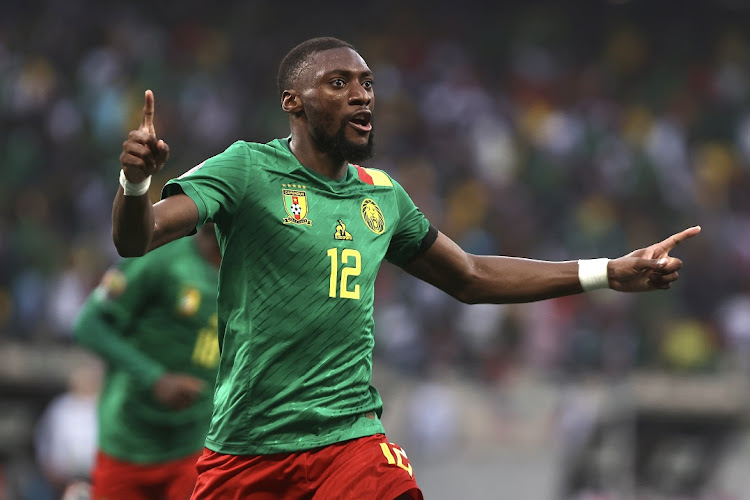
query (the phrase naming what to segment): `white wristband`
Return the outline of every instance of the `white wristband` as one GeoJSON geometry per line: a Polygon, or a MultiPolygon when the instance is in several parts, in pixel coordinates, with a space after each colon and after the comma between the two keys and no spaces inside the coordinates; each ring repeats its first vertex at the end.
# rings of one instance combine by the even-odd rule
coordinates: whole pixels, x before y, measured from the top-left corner
{"type": "Polygon", "coordinates": [[[124,172],[121,168],[119,179],[120,184],[123,188],[124,194],[126,196],[140,196],[146,193],[150,187],[151,181],[152,176],[149,175],[146,179],[138,183],[133,183],[127,180],[125,176],[124,172]]]}
{"type": "Polygon", "coordinates": [[[610,259],[606,258],[599,258],[597,259],[584,259],[578,260],[578,277],[583,290],[587,292],[598,289],[609,288],[609,282],[607,268],[608,263],[610,259]]]}

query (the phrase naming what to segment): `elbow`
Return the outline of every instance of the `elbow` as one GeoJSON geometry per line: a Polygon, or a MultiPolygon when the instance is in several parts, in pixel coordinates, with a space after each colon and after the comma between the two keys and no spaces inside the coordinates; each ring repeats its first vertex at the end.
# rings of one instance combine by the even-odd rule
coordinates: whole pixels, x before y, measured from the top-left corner
{"type": "Polygon", "coordinates": [[[117,246],[116,244],[116,250],[117,248],[118,255],[124,258],[139,257],[145,255],[146,252],[138,249],[133,249],[125,247],[117,246]]]}
{"type": "Polygon", "coordinates": [[[479,296],[471,291],[469,287],[467,287],[449,292],[449,294],[462,303],[470,305],[482,303],[483,302],[479,296]]]}
{"type": "Polygon", "coordinates": [[[449,289],[444,290],[450,295],[462,303],[471,305],[481,303],[483,302],[483,298],[479,292],[481,290],[481,286],[477,286],[478,281],[478,277],[471,273],[467,273],[458,277],[454,280],[449,289]]]}
{"type": "Polygon", "coordinates": [[[113,233],[113,242],[119,256],[124,257],[139,257],[145,255],[147,252],[147,248],[122,239],[115,233],[113,233]]]}
{"type": "Polygon", "coordinates": [[[445,291],[462,303],[469,305],[482,304],[501,304],[513,302],[513,297],[508,294],[507,287],[501,285],[495,276],[497,273],[486,267],[481,259],[472,259],[462,270],[454,275],[449,287],[445,291]]]}

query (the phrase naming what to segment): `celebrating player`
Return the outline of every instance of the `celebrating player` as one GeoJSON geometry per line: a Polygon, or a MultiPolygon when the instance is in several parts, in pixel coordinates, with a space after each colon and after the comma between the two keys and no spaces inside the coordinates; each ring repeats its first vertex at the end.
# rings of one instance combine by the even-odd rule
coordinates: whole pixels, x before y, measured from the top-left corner
{"type": "Polygon", "coordinates": [[[668,255],[677,244],[701,231],[698,227],[687,229],[661,242],[619,258],[558,262],[469,254],[428,222],[397,181],[384,172],[355,165],[373,156],[373,72],[352,45],[334,38],[315,38],[296,46],[282,60],[277,78],[282,108],[289,116],[291,135],[263,144],[240,141],[165,185],[161,201],[152,206],[145,192],[152,176],[166,162],[170,148],[154,131],[154,94],[146,90],[142,125],[123,143],[121,182],[113,207],[113,238],[121,255],[139,256],[214,221],[223,253],[218,304],[221,359],[214,401],[214,410],[193,498],[293,499],[314,498],[422,499],[405,451],[387,439],[380,421],[382,402],[371,382],[374,280],[384,259],[466,303],[497,303],[537,301],[604,287],[631,292],[670,288],[683,262],[668,255]]]}
{"type": "Polygon", "coordinates": [[[187,500],[196,482],[195,463],[202,449],[212,410],[212,391],[218,364],[216,296],[220,255],[212,224],[206,224],[196,235],[165,246],[140,259],[125,259],[106,273],[100,285],[86,301],[75,323],[74,336],[81,343],[99,355],[108,365],[99,405],[99,424],[98,451],[92,475],[94,500],[146,500],[150,499],[187,500]]]}

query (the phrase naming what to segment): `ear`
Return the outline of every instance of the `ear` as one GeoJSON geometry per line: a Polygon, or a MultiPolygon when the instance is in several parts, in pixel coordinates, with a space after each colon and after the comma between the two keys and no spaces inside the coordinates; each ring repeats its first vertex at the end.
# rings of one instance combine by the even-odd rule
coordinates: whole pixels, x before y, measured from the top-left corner
{"type": "Polygon", "coordinates": [[[282,92],[281,102],[281,106],[284,111],[288,113],[295,114],[302,112],[303,106],[298,92],[293,90],[286,90],[282,92]]]}

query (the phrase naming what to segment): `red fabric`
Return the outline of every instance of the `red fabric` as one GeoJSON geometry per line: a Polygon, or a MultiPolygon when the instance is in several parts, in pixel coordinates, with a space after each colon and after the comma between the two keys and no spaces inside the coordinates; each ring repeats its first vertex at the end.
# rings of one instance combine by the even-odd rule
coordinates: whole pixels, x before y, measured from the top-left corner
{"type": "Polygon", "coordinates": [[[283,499],[287,500],[366,499],[390,500],[406,495],[413,500],[422,500],[422,494],[410,472],[411,467],[405,454],[397,445],[387,442],[385,435],[379,434],[336,444],[312,451],[262,456],[241,456],[225,455],[206,449],[196,465],[199,474],[192,500],[272,500],[283,499]]]}
{"type": "Polygon", "coordinates": [[[195,465],[202,453],[197,453],[181,459],[157,464],[136,464],[123,461],[98,451],[92,477],[92,500],[152,500],[156,498],[166,500],[188,500],[194,487],[197,476],[195,465]]]}
{"type": "Polygon", "coordinates": [[[371,176],[372,175],[368,174],[364,168],[358,165],[355,165],[356,168],[358,172],[359,178],[364,182],[371,185],[374,185],[374,181],[371,176]]]}

